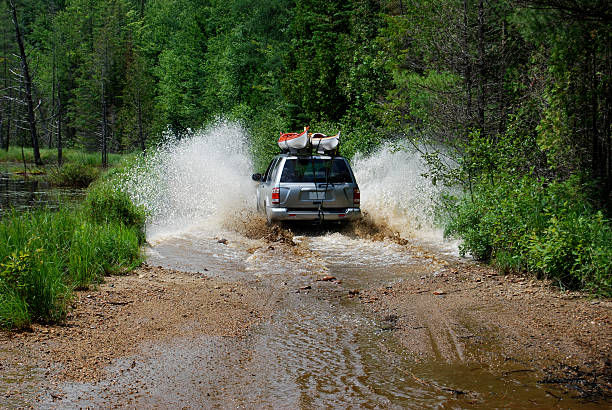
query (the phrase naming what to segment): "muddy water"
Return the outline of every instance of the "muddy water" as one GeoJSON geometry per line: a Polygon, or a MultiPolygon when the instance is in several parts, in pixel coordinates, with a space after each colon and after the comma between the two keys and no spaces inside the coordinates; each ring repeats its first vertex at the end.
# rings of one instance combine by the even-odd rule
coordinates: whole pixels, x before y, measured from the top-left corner
{"type": "Polygon", "coordinates": [[[35,180],[14,179],[7,175],[0,175],[0,216],[11,209],[21,211],[46,207],[48,208],[55,209],[66,205],[75,204],[84,198],[86,192],[81,189],[63,189],[52,187],[49,183],[35,180]]]}
{"type": "MultiPolygon", "coordinates": [[[[512,364],[499,368],[485,368],[463,360],[460,343],[456,344],[457,354],[454,360],[435,359],[420,360],[407,354],[393,333],[394,318],[377,318],[368,312],[358,297],[348,298],[349,291],[388,286],[411,275],[433,275],[442,266],[438,262],[423,262],[421,246],[402,246],[392,242],[375,242],[334,233],[313,232],[294,238],[300,245],[292,248],[249,239],[236,232],[200,230],[156,240],[149,250],[149,264],[177,268],[273,289],[271,300],[261,302],[274,305],[272,316],[255,327],[246,339],[238,339],[206,336],[142,343],[139,355],[116,360],[107,370],[109,378],[95,384],[68,384],[61,387],[63,406],[88,407],[128,406],[170,408],[188,407],[305,408],[335,407],[386,408],[526,408],[535,403],[543,408],[589,408],[587,404],[565,400],[560,404],[555,396],[563,396],[550,387],[539,385],[535,376],[512,364]],[[319,281],[326,276],[335,276],[337,281],[319,281]]],[[[50,400],[42,406],[54,407],[50,400]]]]}

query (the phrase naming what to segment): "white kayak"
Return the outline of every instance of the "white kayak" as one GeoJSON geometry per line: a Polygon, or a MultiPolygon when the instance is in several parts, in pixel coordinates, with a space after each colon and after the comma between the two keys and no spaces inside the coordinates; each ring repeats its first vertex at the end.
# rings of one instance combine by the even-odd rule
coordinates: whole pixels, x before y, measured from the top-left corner
{"type": "Polygon", "coordinates": [[[280,133],[280,137],[278,141],[278,145],[282,151],[292,151],[301,150],[307,147],[310,141],[308,135],[308,127],[305,127],[304,131],[300,133],[280,133]]]}
{"type": "Polygon", "coordinates": [[[313,148],[316,152],[321,154],[334,153],[337,149],[339,144],[340,136],[340,131],[337,135],[330,136],[320,133],[312,133],[310,136],[310,142],[313,148]]]}

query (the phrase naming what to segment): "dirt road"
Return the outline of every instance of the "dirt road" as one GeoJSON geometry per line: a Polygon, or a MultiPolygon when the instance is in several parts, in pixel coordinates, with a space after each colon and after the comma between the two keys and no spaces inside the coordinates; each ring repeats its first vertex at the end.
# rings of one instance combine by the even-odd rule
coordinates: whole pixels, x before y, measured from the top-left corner
{"type": "Polygon", "coordinates": [[[557,290],[546,283],[513,276],[502,276],[491,269],[456,257],[434,247],[408,242],[386,234],[301,232],[301,236],[278,230],[260,236],[248,232],[226,237],[186,237],[152,245],[148,264],[127,276],[109,278],[97,289],[78,293],[69,317],[60,326],[34,326],[30,332],[0,334],[0,407],[249,407],[455,407],[464,408],[485,407],[598,408],[610,406],[612,398],[612,349],[611,302],[557,290]]]}

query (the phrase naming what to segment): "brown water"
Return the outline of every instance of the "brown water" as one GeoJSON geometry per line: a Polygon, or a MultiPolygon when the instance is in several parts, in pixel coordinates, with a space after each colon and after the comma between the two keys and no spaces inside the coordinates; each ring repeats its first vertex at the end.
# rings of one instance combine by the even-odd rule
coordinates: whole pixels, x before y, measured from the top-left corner
{"type": "MultiPolygon", "coordinates": [[[[261,249],[252,254],[246,250],[257,242],[231,232],[224,232],[228,245],[220,244],[217,237],[201,231],[192,231],[182,235],[157,239],[149,251],[149,263],[198,272],[207,268],[210,275],[272,288],[275,308],[272,316],[254,329],[248,339],[239,339],[205,336],[142,344],[139,355],[115,361],[108,369],[109,378],[95,384],[66,384],[61,386],[63,407],[93,407],[124,406],[169,408],[234,407],[257,408],[514,408],[598,408],[597,404],[583,403],[553,386],[539,384],[535,370],[513,362],[485,367],[464,361],[460,353],[454,361],[432,359],[420,362],[406,353],[394,335],[392,322],[375,319],[358,301],[346,297],[348,290],[391,285],[409,275],[432,275],[432,266],[423,263],[410,248],[390,242],[373,242],[341,235],[318,233],[296,238],[304,249],[312,250],[301,255],[290,254],[280,262],[281,255],[261,249]],[[343,281],[311,289],[299,289],[315,281],[321,274],[332,275],[343,281]]],[[[438,258],[454,259],[439,246],[438,258]]],[[[54,405],[50,399],[42,407],[54,405]]]]}
{"type": "Polygon", "coordinates": [[[39,181],[32,179],[16,179],[9,176],[0,174],[0,215],[13,209],[20,211],[42,208],[47,208],[56,209],[62,206],[75,204],[81,201],[85,195],[85,191],[81,189],[66,189],[54,187],[47,182],[39,181]]]}

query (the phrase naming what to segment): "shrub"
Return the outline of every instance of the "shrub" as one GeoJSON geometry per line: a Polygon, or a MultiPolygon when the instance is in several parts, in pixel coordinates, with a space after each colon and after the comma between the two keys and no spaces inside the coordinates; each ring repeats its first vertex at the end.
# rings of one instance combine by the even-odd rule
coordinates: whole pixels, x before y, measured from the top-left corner
{"type": "Polygon", "coordinates": [[[490,261],[504,271],[528,271],[539,277],[547,277],[556,281],[561,287],[574,289],[585,288],[597,294],[612,295],[612,229],[609,221],[599,212],[595,212],[589,204],[584,189],[576,179],[545,185],[531,177],[525,177],[517,181],[507,178],[491,184],[483,183],[478,184],[472,195],[466,196],[460,200],[446,225],[445,234],[463,239],[459,249],[462,255],[469,253],[477,259],[490,261]]]}
{"type": "Polygon", "coordinates": [[[50,179],[52,183],[58,186],[63,186],[79,188],[86,188],[98,177],[99,173],[98,169],[91,165],[87,165],[79,163],[70,163],[61,167],[53,168],[50,172],[50,179]]]}
{"type": "Polygon", "coordinates": [[[138,229],[140,241],[144,241],[145,212],[144,208],[134,205],[129,197],[129,195],[115,188],[112,183],[108,181],[104,181],[91,188],[85,201],[84,205],[84,209],[88,217],[93,221],[99,224],[104,224],[110,221],[119,222],[123,223],[127,227],[132,227],[138,229]]]}

